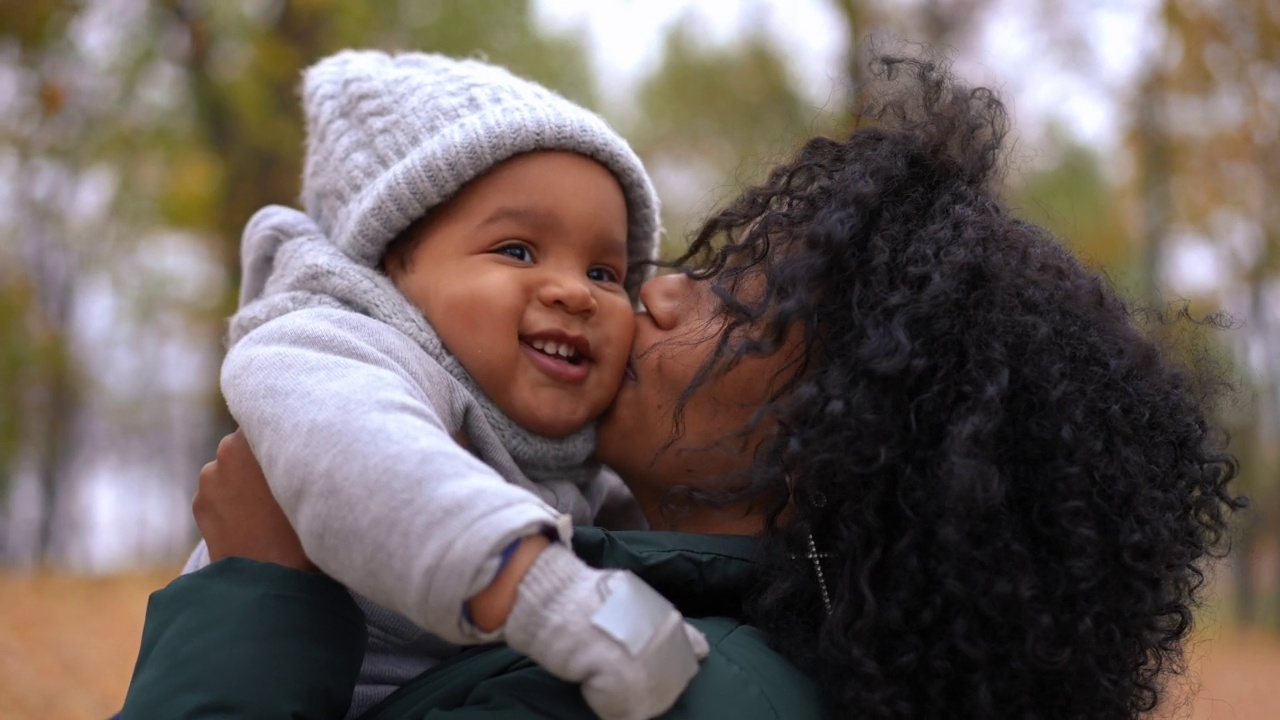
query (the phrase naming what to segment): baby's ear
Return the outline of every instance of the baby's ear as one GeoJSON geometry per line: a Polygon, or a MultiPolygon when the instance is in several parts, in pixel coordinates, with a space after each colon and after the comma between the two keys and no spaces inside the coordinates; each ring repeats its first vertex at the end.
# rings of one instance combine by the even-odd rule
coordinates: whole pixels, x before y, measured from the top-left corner
{"type": "Polygon", "coordinates": [[[451,437],[456,443],[469,452],[479,457],[474,446],[470,440],[465,430],[460,430],[451,437]]]}

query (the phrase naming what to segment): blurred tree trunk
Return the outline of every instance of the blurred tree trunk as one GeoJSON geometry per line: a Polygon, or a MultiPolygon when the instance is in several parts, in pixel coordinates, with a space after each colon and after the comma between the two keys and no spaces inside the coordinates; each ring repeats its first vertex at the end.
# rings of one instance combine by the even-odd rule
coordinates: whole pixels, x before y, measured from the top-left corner
{"type": "MultiPolygon", "coordinates": [[[[320,54],[314,15],[327,9],[319,5],[286,2],[273,23],[260,29],[257,44],[279,45],[270,54],[275,61],[266,67],[255,58],[251,64],[255,97],[268,106],[251,108],[256,115],[275,119],[274,124],[251,124],[235,106],[235,93],[246,89],[217,79],[213,68],[214,32],[206,15],[209,9],[179,0],[168,0],[164,6],[189,42],[185,60],[198,136],[203,146],[217,161],[221,170],[208,196],[210,229],[219,240],[212,245],[224,275],[228,279],[208,339],[208,353],[219,358],[224,351],[222,319],[235,311],[240,276],[239,233],[253,212],[267,204],[295,205],[300,164],[302,121],[297,92],[304,61],[320,54]],[[281,127],[293,129],[298,134],[291,143],[279,135],[281,127]]],[[[207,446],[211,457],[221,437],[235,429],[235,423],[217,391],[215,381],[207,446]]]]}
{"type": "Polygon", "coordinates": [[[846,77],[854,91],[849,94],[851,99],[855,97],[858,90],[863,87],[867,79],[867,66],[861,44],[870,37],[873,31],[870,20],[871,14],[868,3],[860,0],[834,0],[835,7],[843,19],[849,44],[845,64],[846,77]]]}
{"type": "MultiPolygon", "coordinates": [[[[1253,572],[1253,560],[1257,547],[1261,522],[1256,507],[1250,507],[1234,519],[1234,532],[1228,561],[1232,585],[1235,594],[1234,605],[1235,621],[1242,626],[1252,626],[1257,620],[1257,601],[1258,593],[1253,572]]],[[[1235,452],[1240,456],[1246,458],[1252,454],[1253,446],[1252,438],[1245,438],[1237,441],[1235,452]]],[[[1242,471],[1248,473],[1250,469],[1246,468],[1242,471]]]]}
{"type": "Polygon", "coordinates": [[[927,0],[921,10],[924,41],[940,51],[950,52],[964,32],[969,30],[975,17],[983,8],[985,3],[978,0],[927,0]]]}
{"type": "MultiPolygon", "coordinates": [[[[1280,292],[1275,292],[1268,299],[1267,290],[1280,291],[1280,201],[1280,140],[1255,132],[1251,137],[1262,180],[1262,251],[1250,274],[1253,319],[1258,340],[1264,347],[1261,353],[1270,363],[1269,381],[1259,389],[1256,436],[1261,446],[1255,456],[1261,473],[1269,473],[1271,477],[1256,484],[1271,491],[1268,516],[1276,567],[1276,586],[1273,593],[1275,630],[1280,632],[1280,322],[1276,321],[1275,307],[1268,307],[1280,292]]],[[[1258,19],[1260,41],[1259,54],[1266,59],[1276,81],[1280,83],[1280,13],[1271,12],[1268,20],[1258,19]]],[[[1258,501],[1267,502],[1264,495],[1258,501]]]]}
{"type": "Polygon", "coordinates": [[[833,0],[833,5],[842,19],[849,42],[845,65],[846,78],[854,90],[849,96],[856,99],[856,91],[868,81],[868,51],[874,48],[862,47],[867,41],[885,43],[885,49],[891,51],[898,49],[898,44],[903,41],[923,43],[925,50],[947,58],[954,55],[966,32],[971,29],[974,21],[988,4],[982,0],[924,0],[916,10],[895,8],[891,3],[856,0],[833,0]],[[902,36],[884,34],[890,26],[895,28],[895,32],[903,32],[902,27],[910,34],[902,36]]]}
{"type": "Polygon", "coordinates": [[[1248,522],[1249,526],[1262,525],[1253,532],[1269,527],[1273,548],[1273,556],[1277,564],[1272,596],[1274,629],[1280,632],[1280,487],[1280,478],[1274,476],[1280,471],[1280,396],[1280,326],[1267,322],[1275,308],[1269,308],[1267,290],[1280,287],[1277,271],[1280,267],[1280,203],[1275,202],[1280,190],[1280,145],[1256,148],[1265,168],[1264,195],[1272,199],[1266,210],[1267,220],[1262,253],[1249,277],[1252,326],[1246,329],[1260,347],[1259,354],[1269,361],[1273,372],[1269,382],[1259,388],[1253,429],[1254,449],[1243,461],[1256,465],[1253,473],[1273,476],[1260,478],[1252,484],[1257,489],[1253,507],[1249,508],[1250,520],[1257,518],[1262,523],[1248,522]]]}
{"type": "Polygon", "coordinates": [[[25,458],[38,486],[40,503],[33,559],[48,560],[54,556],[60,544],[59,500],[69,478],[67,471],[75,443],[75,432],[81,407],[76,369],[68,354],[72,310],[75,299],[75,258],[64,252],[63,242],[54,241],[55,233],[33,201],[28,207],[29,221],[25,241],[28,258],[25,267],[36,291],[33,322],[37,333],[46,339],[35,361],[25,374],[28,414],[22,434],[28,449],[25,458]]]}
{"type": "MultiPolygon", "coordinates": [[[[25,375],[26,385],[21,391],[27,394],[25,426],[21,432],[27,451],[23,458],[36,481],[40,503],[32,561],[52,560],[60,546],[64,527],[60,514],[61,498],[68,485],[70,460],[75,446],[75,433],[81,410],[79,380],[76,365],[71,358],[72,317],[77,299],[80,256],[55,203],[38,189],[39,183],[23,184],[19,244],[23,271],[33,290],[28,324],[41,349],[25,375]]],[[[57,148],[41,146],[52,139],[48,137],[37,139],[24,155],[28,167],[39,167],[32,160],[47,152],[56,156],[57,148]]],[[[53,123],[57,120],[47,115],[44,120],[53,123]]]]}
{"type": "Polygon", "coordinates": [[[1165,240],[1170,230],[1171,183],[1171,146],[1166,129],[1166,114],[1160,69],[1150,70],[1141,82],[1136,99],[1136,129],[1139,142],[1139,162],[1141,169],[1141,187],[1142,221],[1140,256],[1138,260],[1140,291],[1150,305],[1160,305],[1160,269],[1163,261],[1165,240]]]}

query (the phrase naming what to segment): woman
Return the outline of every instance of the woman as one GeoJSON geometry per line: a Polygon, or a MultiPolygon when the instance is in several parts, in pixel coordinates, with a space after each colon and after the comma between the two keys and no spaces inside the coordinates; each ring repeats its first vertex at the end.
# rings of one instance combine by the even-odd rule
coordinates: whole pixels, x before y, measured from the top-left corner
{"type": "MultiPolygon", "coordinates": [[[[889,87],[845,140],[811,139],[794,157],[706,222],[679,265],[686,271],[645,285],[629,378],[600,428],[599,456],[628,482],[657,533],[625,536],[582,530],[576,548],[592,562],[635,568],[709,635],[714,652],[671,715],[675,717],[1135,717],[1163,699],[1163,680],[1178,669],[1203,578],[1199,564],[1221,541],[1230,512],[1244,504],[1227,489],[1237,470],[1207,414],[1222,383],[1205,363],[1184,363],[1160,345],[1162,316],[1136,314],[1042,229],[1013,217],[995,196],[1007,115],[992,92],[955,86],[937,64],[887,57],[875,66],[889,87]],[[677,566],[665,583],[639,564],[647,554],[677,566]],[[698,562],[733,566],[700,580],[698,562]]],[[[290,662],[316,659],[266,700],[276,712],[301,698],[342,697],[344,674],[359,657],[359,634],[340,621],[343,594],[320,576],[230,560],[188,590],[182,612],[153,608],[130,699],[165,697],[174,674],[203,679],[207,698],[226,698],[208,656],[294,650],[290,662]],[[266,572],[286,574],[271,586],[315,589],[232,605],[254,632],[270,633],[251,647],[163,643],[164,629],[175,622],[205,622],[215,594],[266,572]],[[275,602],[299,627],[255,622],[275,602]]],[[[503,648],[481,648],[426,673],[370,714],[378,718],[584,716],[575,692],[503,648]]],[[[302,567],[306,561],[277,509],[272,511],[245,448],[230,444],[207,474],[196,508],[212,550],[302,567]]],[[[282,675],[279,657],[246,670],[282,675]]],[[[319,708],[315,717],[341,716],[341,709],[319,708]]]]}

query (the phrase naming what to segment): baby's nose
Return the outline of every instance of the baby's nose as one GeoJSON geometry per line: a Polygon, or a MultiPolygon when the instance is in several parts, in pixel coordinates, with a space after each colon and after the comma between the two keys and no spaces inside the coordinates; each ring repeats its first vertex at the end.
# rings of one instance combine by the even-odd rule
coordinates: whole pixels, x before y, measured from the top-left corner
{"type": "Polygon", "coordinates": [[[540,298],[543,303],[550,306],[558,306],[572,314],[594,314],[597,308],[596,301],[586,278],[579,279],[568,277],[562,274],[557,274],[546,282],[540,290],[540,298]]]}

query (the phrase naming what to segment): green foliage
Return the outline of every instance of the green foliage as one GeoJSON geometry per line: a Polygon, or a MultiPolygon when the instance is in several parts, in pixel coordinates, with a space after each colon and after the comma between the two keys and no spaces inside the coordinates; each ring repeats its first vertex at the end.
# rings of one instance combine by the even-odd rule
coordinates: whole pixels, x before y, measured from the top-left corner
{"type": "Polygon", "coordinates": [[[780,58],[760,33],[744,39],[741,44],[725,47],[707,47],[699,44],[688,22],[676,25],[667,36],[661,68],[643,84],[639,98],[645,122],[633,135],[635,142],[669,151],[701,153],[712,151],[728,156],[733,150],[746,150],[750,155],[759,152],[759,143],[774,145],[808,129],[811,119],[787,76],[780,58]]]}
{"type": "Polygon", "coordinates": [[[1056,141],[1062,148],[1058,162],[1051,167],[1025,176],[1010,189],[1009,201],[1019,216],[1048,228],[1067,243],[1074,251],[1093,264],[1111,269],[1125,285],[1136,260],[1130,231],[1123,222],[1121,209],[1115,189],[1102,172],[1099,159],[1094,151],[1067,140],[1062,133],[1057,133],[1056,141]]]}
{"type": "Polygon", "coordinates": [[[669,256],[679,253],[695,222],[715,203],[748,184],[760,181],[768,167],[789,154],[806,138],[834,127],[836,121],[829,108],[815,108],[798,93],[778,51],[768,41],[761,28],[731,46],[708,46],[700,42],[688,17],[668,31],[660,67],[642,83],[638,97],[641,118],[625,131],[654,174],[664,204],[664,223],[668,230],[663,252],[669,256]],[[684,174],[684,183],[663,182],[665,176],[684,174]]]}
{"type": "Polygon", "coordinates": [[[0,28],[4,28],[3,36],[15,40],[24,52],[30,52],[46,45],[60,33],[73,4],[67,0],[50,0],[39,2],[31,2],[27,0],[0,0],[0,28]]]}

